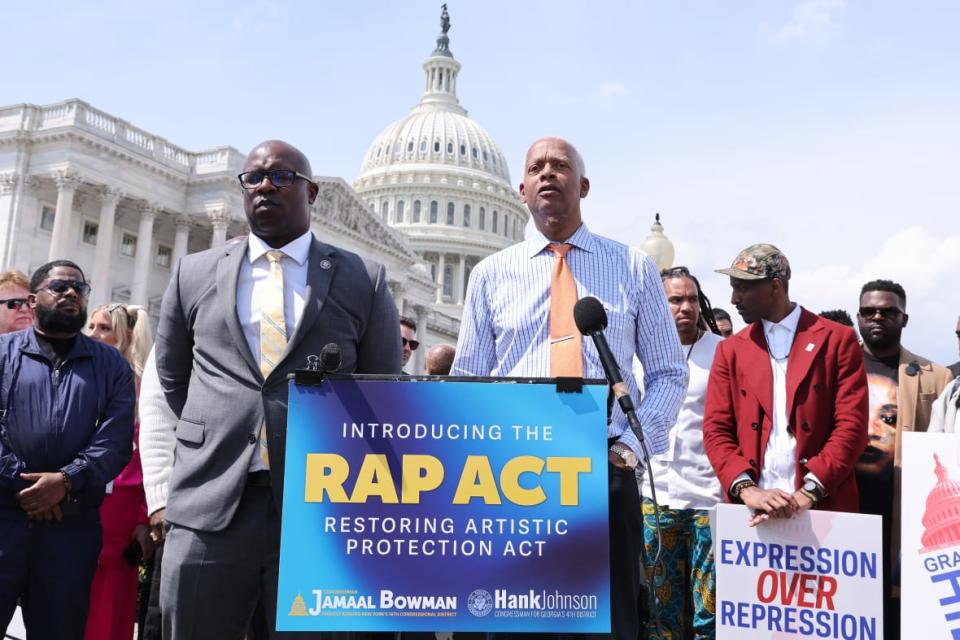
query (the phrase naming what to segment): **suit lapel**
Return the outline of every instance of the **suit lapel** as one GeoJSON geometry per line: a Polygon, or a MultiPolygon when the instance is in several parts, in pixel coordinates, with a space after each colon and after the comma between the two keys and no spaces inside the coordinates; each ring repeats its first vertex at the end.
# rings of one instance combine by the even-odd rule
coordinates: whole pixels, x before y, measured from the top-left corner
{"type": "Polygon", "coordinates": [[[251,352],[237,315],[237,299],[236,292],[239,273],[243,261],[247,253],[247,242],[236,242],[230,246],[227,252],[219,261],[217,267],[217,284],[218,299],[222,302],[225,321],[232,338],[244,360],[258,379],[262,378],[259,368],[258,361],[251,352]]]}
{"type": "Polygon", "coordinates": [[[758,321],[751,326],[748,336],[744,338],[751,346],[748,352],[749,361],[745,365],[745,378],[751,391],[755,395],[765,414],[772,420],[773,379],[766,339],[763,333],[763,324],[758,321]]]}
{"type": "Polygon", "coordinates": [[[786,375],[786,408],[788,417],[792,415],[797,390],[800,384],[806,377],[819,351],[824,347],[825,337],[823,333],[823,326],[817,321],[818,317],[806,310],[802,309],[790,355],[788,361],[786,375]]]}
{"type": "MultiPolygon", "coordinates": [[[[306,288],[303,313],[293,333],[290,337],[281,359],[274,371],[281,369],[284,362],[298,347],[317,320],[324,305],[337,267],[332,248],[320,242],[314,238],[311,244],[308,263],[307,284],[306,288]]],[[[304,361],[298,366],[306,366],[304,361]]]]}

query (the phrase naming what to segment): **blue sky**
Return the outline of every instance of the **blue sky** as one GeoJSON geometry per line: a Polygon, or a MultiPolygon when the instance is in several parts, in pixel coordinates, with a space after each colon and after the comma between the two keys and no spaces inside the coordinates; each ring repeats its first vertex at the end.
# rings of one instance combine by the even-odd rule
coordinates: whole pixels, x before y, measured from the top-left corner
{"type": "MultiPolygon", "coordinates": [[[[728,306],[728,284],[710,270],[727,265],[741,248],[756,241],[774,242],[789,255],[794,269],[793,298],[813,310],[840,307],[855,311],[860,284],[875,277],[894,278],[907,286],[911,319],[903,341],[910,349],[946,363],[958,360],[954,330],[960,308],[960,181],[957,168],[960,145],[960,3],[816,0],[625,2],[466,2],[450,1],[452,51],[463,65],[458,86],[461,102],[501,145],[516,183],[525,148],[540,135],[557,134],[574,141],[585,157],[593,188],[583,207],[590,228],[633,244],[641,243],[657,210],[677,248],[677,259],[704,275],[705,288],[717,304],[728,306]]],[[[422,88],[421,61],[431,52],[439,26],[439,2],[175,2],[161,4],[36,2],[5,7],[0,104],[55,102],[75,96],[191,150],[230,144],[244,151],[263,138],[283,137],[311,156],[315,173],[354,179],[369,141],[417,102],[422,88]]]]}

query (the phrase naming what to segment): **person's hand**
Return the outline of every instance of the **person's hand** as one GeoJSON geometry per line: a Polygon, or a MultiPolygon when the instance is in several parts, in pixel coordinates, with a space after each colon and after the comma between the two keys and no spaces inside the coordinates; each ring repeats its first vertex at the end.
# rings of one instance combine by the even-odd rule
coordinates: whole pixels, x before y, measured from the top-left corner
{"type": "Polygon", "coordinates": [[[620,455],[612,451],[608,451],[608,459],[609,463],[616,467],[623,469],[629,469],[628,465],[620,455]]]}
{"type": "Polygon", "coordinates": [[[792,495],[798,505],[798,513],[801,513],[814,507],[815,503],[806,494],[801,491],[797,491],[792,495]]]}
{"type": "Polygon", "coordinates": [[[154,543],[159,544],[163,542],[164,538],[165,508],[161,508],[150,515],[149,522],[150,532],[149,534],[151,539],[154,543]]]}
{"type": "Polygon", "coordinates": [[[743,489],[740,494],[740,500],[753,511],[747,525],[752,527],[768,520],[792,517],[798,511],[799,506],[793,495],[787,493],[779,489],[773,489],[765,490],[755,486],[743,489]]]}
{"type": "Polygon", "coordinates": [[[27,513],[29,519],[59,520],[63,517],[58,506],[68,492],[61,472],[56,472],[30,473],[22,473],[21,478],[28,482],[33,482],[31,486],[19,492],[17,496],[20,505],[27,513]],[[53,507],[58,507],[55,513],[53,507]]]}
{"type": "Polygon", "coordinates": [[[133,531],[132,538],[138,542],[142,551],[144,560],[149,560],[154,551],[155,545],[150,535],[151,529],[150,525],[146,524],[138,524],[133,531]]]}

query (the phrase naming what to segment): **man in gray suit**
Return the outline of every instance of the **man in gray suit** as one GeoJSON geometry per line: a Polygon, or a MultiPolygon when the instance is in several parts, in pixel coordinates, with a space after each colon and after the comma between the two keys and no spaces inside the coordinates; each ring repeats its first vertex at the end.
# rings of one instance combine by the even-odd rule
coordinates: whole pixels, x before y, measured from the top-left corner
{"type": "Polygon", "coordinates": [[[327,343],[339,344],[342,354],[341,372],[399,374],[402,365],[397,313],[382,266],[317,240],[310,231],[310,206],[319,194],[306,157],[284,141],[267,141],[251,150],[239,179],[244,190],[244,207],[251,232],[247,239],[184,257],[178,264],[163,300],[156,344],[156,359],[161,385],[177,421],[174,460],[165,516],[167,527],[160,596],[164,636],[170,640],[242,638],[258,600],[262,602],[272,639],[275,616],[287,403],[287,375],[302,366],[327,343]]]}

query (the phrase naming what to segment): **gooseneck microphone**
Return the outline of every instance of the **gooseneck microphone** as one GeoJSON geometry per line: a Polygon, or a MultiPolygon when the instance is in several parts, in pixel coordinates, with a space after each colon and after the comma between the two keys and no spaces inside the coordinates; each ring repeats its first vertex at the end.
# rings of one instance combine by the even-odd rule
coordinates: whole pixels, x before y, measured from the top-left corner
{"type": "MultiPolygon", "coordinates": [[[[592,338],[611,389],[641,447],[650,485],[652,502],[657,515],[655,519],[657,540],[657,550],[653,563],[654,568],[658,565],[662,550],[662,536],[659,511],[653,479],[653,471],[650,464],[648,451],[632,397],[627,386],[623,381],[619,366],[604,335],[608,322],[607,314],[600,301],[594,297],[585,297],[576,303],[573,310],[575,323],[581,334],[592,338]]],[[[650,600],[649,611],[653,617],[654,626],[659,627],[659,615],[655,592],[651,585],[647,590],[650,600]]]]}

